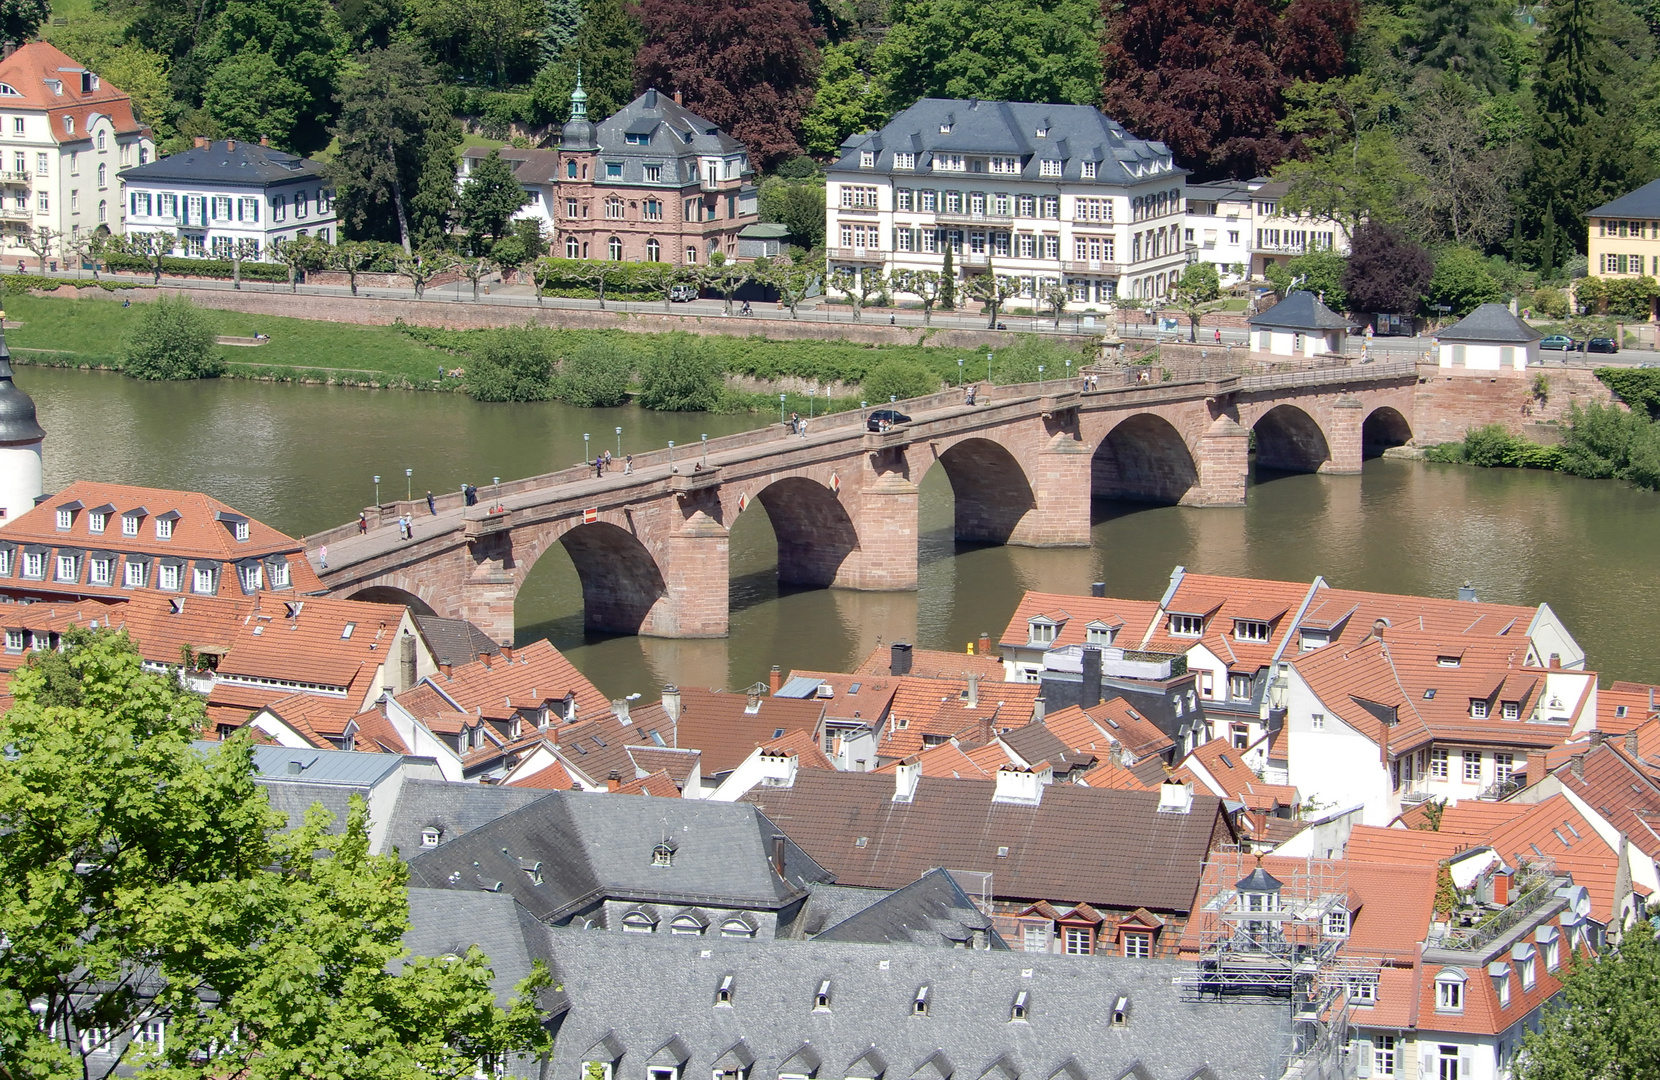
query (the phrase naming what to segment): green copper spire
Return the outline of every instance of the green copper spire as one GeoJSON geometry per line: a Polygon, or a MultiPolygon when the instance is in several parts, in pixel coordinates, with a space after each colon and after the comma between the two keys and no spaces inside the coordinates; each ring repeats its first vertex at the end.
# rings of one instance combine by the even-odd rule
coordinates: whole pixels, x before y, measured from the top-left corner
{"type": "Polygon", "coordinates": [[[578,62],[576,86],[571,96],[571,120],[586,119],[586,109],[587,95],[582,88],[580,62],[578,62]]]}

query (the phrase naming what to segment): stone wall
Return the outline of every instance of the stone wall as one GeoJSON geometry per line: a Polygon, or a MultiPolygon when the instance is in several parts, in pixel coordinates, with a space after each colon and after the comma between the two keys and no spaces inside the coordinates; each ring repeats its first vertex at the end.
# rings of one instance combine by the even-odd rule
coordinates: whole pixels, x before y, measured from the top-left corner
{"type": "Polygon", "coordinates": [[[1613,394],[1596,378],[1592,369],[1548,365],[1519,372],[1513,370],[1474,372],[1425,364],[1419,366],[1419,383],[1415,392],[1412,425],[1415,445],[1423,446],[1462,440],[1468,430],[1497,422],[1515,434],[1536,438],[1536,425],[1565,423],[1571,406],[1613,402],[1613,394]],[[1541,374],[1550,384],[1542,401],[1534,392],[1534,381],[1541,374]]]}

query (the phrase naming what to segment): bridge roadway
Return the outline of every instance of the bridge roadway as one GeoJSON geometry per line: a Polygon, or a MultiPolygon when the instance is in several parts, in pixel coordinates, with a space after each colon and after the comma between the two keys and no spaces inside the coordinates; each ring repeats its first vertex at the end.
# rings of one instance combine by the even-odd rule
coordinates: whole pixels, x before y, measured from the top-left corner
{"type": "Polygon", "coordinates": [[[780,580],[794,584],[876,590],[914,590],[917,578],[917,484],[935,463],[945,468],[956,498],[956,535],[965,540],[1038,546],[1087,546],[1092,495],[1204,506],[1243,506],[1251,430],[1255,431],[1259,464],[1298,471],[1357,472],[1367,451],[1409,442],[1416,364],[1386,363],[1363,366],[1325,366],[1261,375],[1215,374],[1156,384],[1139,383],[1137,369],[1103,374],[1101,388],[1086,392],[1083,378],[979,389],[978,403],[966,406],[960,389],[897,404],[913,421],[886,433],[867,432],[860,411],[815,418],[802,438],[777,425],[714,439],[702,445],[635,455],[632,474],[619,461],[597,478],[592,467],[575,467],[482,489],[470,508],[458,492],[438,496],[434,515],[422,499],[366,508],[370,529],[361,536],[355,522],[307,538],[308,553],[330,595],[413,604],[418,609],[471,619],[499,641],[513,637],[513,599],[536,560],[556,541],[569,552],[583,586],[586,624],[594,630],[674,637],[724,636],[727,630],[728,530],[755,500],[765,507],[778,540],[780,580]],[[408,514],[414,536],[403,540],[395,522],[408,514]]]}

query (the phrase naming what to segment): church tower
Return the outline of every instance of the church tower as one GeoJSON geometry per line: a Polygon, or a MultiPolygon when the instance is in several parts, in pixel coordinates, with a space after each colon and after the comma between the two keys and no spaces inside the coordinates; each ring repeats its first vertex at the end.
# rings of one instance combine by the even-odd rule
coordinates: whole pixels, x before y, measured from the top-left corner
{"type": "Polygon", "coordinates": [[[42,445],[46,433],[38,423],[35,402],[16,386],[3,331],[4,312],[0,312],[0,528],[33,509],[43,492],[42,445]]]}

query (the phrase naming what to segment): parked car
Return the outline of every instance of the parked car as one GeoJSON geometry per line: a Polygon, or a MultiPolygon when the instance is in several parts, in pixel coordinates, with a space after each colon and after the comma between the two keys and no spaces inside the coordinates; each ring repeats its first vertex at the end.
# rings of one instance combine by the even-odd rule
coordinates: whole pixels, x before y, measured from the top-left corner
{"type": "Polygon", "coordinates": [[[698,296],[698,291],[695,286],[687,284],[677,284],[670,287],[669,298],[674,303],[694,301],[698,296]]]}
{"type": "Polygon", "coordinates": [[[1571,337],[1563,335],[1552,335],[1543,338],[1538,345],[1542,349],[1570,351],[1577,349],[1577,344],[1571,337]]]}
{"type": "Polygon", "coordinates": [[[1618,344],[1614,339],[1603,337],[1590,339],[1586,347],[1586,352],[1614,354],[1620,350],[1618,344]]]}
{"type": "Polygon", "coordinates": [[[889,426],[909,422],[912,418],[896,410],[890,409],[880,409],[871,412],[867,419],[867,430],[874,432],[878,432],[889,426]]]}

